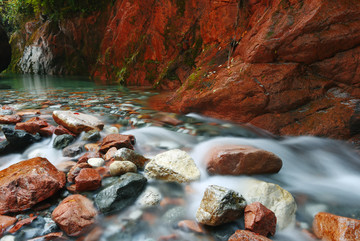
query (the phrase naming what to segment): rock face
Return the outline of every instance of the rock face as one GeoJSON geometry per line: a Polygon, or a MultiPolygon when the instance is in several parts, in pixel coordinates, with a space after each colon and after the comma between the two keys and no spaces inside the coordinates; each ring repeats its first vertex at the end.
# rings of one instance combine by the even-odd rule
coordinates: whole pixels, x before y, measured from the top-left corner
{"type": "Polygon", "coordinates": [[[264,236],[272,235],[273,236],[275,234],[276,230],[276,217],[274,213],[259,202],[256,202],[246,206],[244,213],[245,221],[245,229],[264,236]]]}
{"type": "Polygon", "coordinates": [[[360,240],[360,220],[353,219],[339,216],[328,213],[321,212],[316,215],[313,222],[313,230],[316,236],[320,239],[328,241],[341,241],[360,240]]]}
{"type": "Polygon", "coordinates": [[[39,157],[20,162],[0,171],[0,193],[3,193],[0,197],[0,215],[9,212],[18,212],[30,208],[35,204],[53,195],[60,189],[64,187],[66,181],[65,178],[65,174],[57,170],[47,159],[39,157]]]}
{"type": "Polygon", "coordinates": [[[9,43],[9,40],[6,33],[1,24],[0,25],[0,57],[1,55],[0,62],[0,72],[1,72],[6,69],[9,65],[11,60],[11,47],[9,43]]]}
{"type": "Polygon", "coordinates": [[[36,21],[27,23],[23,36],[13,36],[13,44],[18,56],[22,56],[20,67],[26,72],[57,74],[74,73],[90,73],[96,78],[128,85],[146,85],[179,90],[152,104],[159,109],[183,113],[198,112],[209,116],[241,122],[247,122],[277,134],[329,136],[335,138],[347,138],[359,134],[359,120],[355,118],[359,113],[356,107],[360,96],[359,59],[360,1],[296,0],[218,1],[196,0],[177,1],[163,0],[136,1],[132,2],[117,0],[102,13],[97,12],[85,18],[79,17],[61,20],[58,24],[36,21]],[[30,46],[23,46],[30,40],[30,46]]]}
{"type": "Polygon", "coordinates": [[[242,216],[246,205],[245,199],[234,191],[226,188],[214,185],[211,185],[206,189],[198,210],[196,214],[196,220],[200,223],[212,226],[215,226],[234,221],[242,216]]]}
{"type": "Polygon", "coordinates": [[[104,213],[114,212],[119,211],[131,204],[134,203],[137,198],[141,193],[145,187],[147,180],[145,177],[139,174],[130,173],[126,173],[113,183],[109,186],[100,191],[95,198],[95,202],[99,209],[104,213]]]}
{"type": "Polygon", "coordinates": [[[269,209],[275,213],[277,220],[277,228],[281,230],[285,228],[290,225],[295,225],[295,215],[297,206],[293,197],[290,193],[276,184],[259,181],[250,182],[250,183],[244,195],[245,198],[248,203],[259,202],[269,209]]]}
{"type": "Polygon", "coordinates": [[[211,174],[229,175],[252,174],[258,174],[275,173],[279,172],[282,166],[282,162],[280,158],[274,154],[270,152],[249,146],[224,146],[213,149],[209,155],[210,156],[207,162],[207,171],[211,174]]]}
{"type": "Polygon", "coordinates": [[[238,230],[227,240],[230,241],[271,241],[271,240],[263,236],[259,235],[256,234],[246,230],[238,230]]]}
{"type": "Polygon", "coordinates": [[[78,236],[82,234],[87,233],[96,220],[97,215],[97,211],[94,207],[92,201],[85,197],[81,195],[71,195],[63,200],[59,205],[52,213],[52,218],[57,224],[67,235],[72,236],[78,236]]]}
{"type": "Polygon", "coordinates": [[[93,116],[81,113],[79,113],[68,111],[54,111],[53,113],[53,117],[54,121],[60,125],[64,126],[67,129],[76,134],[80,134],[81,132],[86,131],[85,132],[93,130],[102,130],[104,123],[102,122],[97,118],[93,116]]]}
{"type": "Polygon", "coordinates": [[[162,180],[171,181],[182,183],[187,182],[191,182],[200,179],[200,171],[196,166],[194,160],[184,151],[178,149],[174,149],[157,155],[145,166],[145,172],[148,177],[162,180]]]}

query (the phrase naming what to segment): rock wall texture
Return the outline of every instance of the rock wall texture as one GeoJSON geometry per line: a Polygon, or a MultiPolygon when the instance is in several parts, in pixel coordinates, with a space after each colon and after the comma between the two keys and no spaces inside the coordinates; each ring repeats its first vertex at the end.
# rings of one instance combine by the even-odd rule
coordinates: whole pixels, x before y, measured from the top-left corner
{"type": "Polygon", "coordinates": [[[155,108],[183,113],[194,112],[238,122],[250,123],[276,134],[287,135],[315,135],[346,139],[356,136],[360,131],[359,105],[360,91],[360,2],[356,0],[225,0],[221,1],[199,0],[157,0],[141,1],[117,0],[103,13],[85,18],[76,18],[64,20],[54,26],[51,22],[36,22],[27,24],[24,31],[12,45],[21,43],[22,54],[17,59],[22,71],[53,74],[91,74],[94,78],[129,85],[153,86],[173,90],[165,99],[154,99],[152,103],[155,108]]]}

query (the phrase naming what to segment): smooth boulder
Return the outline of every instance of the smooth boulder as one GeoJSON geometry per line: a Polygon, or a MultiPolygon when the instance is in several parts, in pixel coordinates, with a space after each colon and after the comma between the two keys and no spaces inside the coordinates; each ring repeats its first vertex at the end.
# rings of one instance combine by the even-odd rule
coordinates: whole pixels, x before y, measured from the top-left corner
{"type": "Polygon", "coordinates": [[[157,155],[145,166],[145,172],[147,177],[157,179],[173,182],[183,183],[195,181],[200,179],[200,172],[195,163],[193,159],[184,151],[177,149],[164,152],[157,155]]]}
{"type": "Polygon", "coordinates": [[[210,185],[205,191],[204,195],[200,204],[200,206],[196,213],[196,219],[199,223],[212,226],[217,226],[222,224],[231,222],[239,218],[243,215],[244,210],[246,206],[246,202],[244,198],[236,192],[232,190],[222,187],[215,185],[210,185]]]}
{"type": "Polygon", "coordinates": [[[290,225],[295,225],[295,215],[297,208],[296,202],[291,194],[287,191],[276,184],[256,180],[254,181],[250,181],[247,187],[247,191],[243,194],[245,198],[248,203],[259,202],[275,213],[277,220],[277,227],[280,231],[290,225]]]}
{"type": "Polygon", "coordinates": [[[140,174],[130,173],[126,173],[119,178],[111,184],[102,190],[97,194],[95,198],[95,202],[100,211],[104,213],[114,212],[119,211],[123,209],[131,204],[133,204],[144,189],[147,182],[147,180],[144,176],[140,174]]]}
{"type": "Polygon", "coordinates": [[[64,187],[66,182],[64,173],[57,170],[47,159],[38,157],[17,163],[1,171],[0,172],[0,214],[25,210],[42,201],[52,196],[59,190],[64,187]]]}
{"type": "Polygon", "coordinates": [[[84,131],[86,132],[94,130],[102,130],[104,125],[102,121],[97,118],[93,116],[81,113],[74,112],[68,111],[54,111],[52,116],[53,116],[54,121],[58,124],[64,127],[72,132],[76,134],[79,134],[84,131]]]}
{"type": "Polygon", "coordinates": [[[67,235],[72,236],[78,236],[87,233],[91,228],[95,222],[97,217],[97,211],[94,206],[92,201],[85,197],[81,195],[75,194],[77,195],[72,195],[64,199],[55,209],[52,213],[52,218],[56,223],[67,235]]]}
{"type": "Polygon", "coordinates": [[[279,157],[272,153],[267,151],[250,146],[235,146],[229,145],[231,146],[221,146],[213,149],[209,155],[208,159],[206,160],[207,164],[207,170],[209,174],[231,175],[235,175],[248,174],[246,175],[275,173],[279,172],[282,166],[282,161],[279,157]]]}
{"type": "Polygon", "coordinates": [[[321,212],[316,214],[313,222],[313,230],[315,235],[320,239],[330,241],[349,241],[360,240],[360,220],[339,216],[329,213],[321,212]]]}

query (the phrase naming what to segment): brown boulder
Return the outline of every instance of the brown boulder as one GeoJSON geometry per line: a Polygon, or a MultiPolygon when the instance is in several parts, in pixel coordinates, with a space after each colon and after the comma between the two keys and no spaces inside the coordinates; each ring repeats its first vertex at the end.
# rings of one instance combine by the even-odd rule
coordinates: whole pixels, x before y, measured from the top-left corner
{"type": "Polygon", "coordinates": [[[254,233],[246,230],[238,230],[227,240],[230,241],[271,241],[271,240],[265,237],[254,233]]]}
{"type": "Polygon", "coordinates": [[[251,146],[222,146],[213,149],[209,155],[208,159],[206,160],[207,164],[207,171],[211,174],[232,175],[249,174],[247,175],[256,174],[275,173],[279,172],[282,166],[282,162],[280,158],[274,154],[270,152],[260,149],[255,148],[251,146]]]}
{"type": "Polygon", "coordinates": [[[76,190],[80,192],[87,191],[95,190],[101,187],[101,177],[98,172],[94,169],[88,168],[82,168],[79,173],[75,178],[75,182],[76,190]]]}
{"type": "Polygon", "coordinates": [[[275,233],[276,229],[276,217],[274,213],[259,202],[255,202],[251,204],[246,206],[244,213],[245,221],[245,229],[264,236],[272,235],[272,237],[275,233]]]}
{"type": "Polygon", "coordinates": [[[95,222],[97,217],[97,211],[94,207],[93,202],[87,198],[81,195],[75,194],[77,195],[72,195],[64,199],[55,209],[52,214],[52,218],[56,223],[67,235],[72,236],[78,236],[82,234],[87,233],[95,222]]]}
{"type": "Polygon", "coordinates": [[[74,183],[77,176],[83,168],[91,168],[93,167],[86,162],[81,162],[83,163],[78,163],[72,167],[68,173],[67,174],[67,181],[71,183],[74,183]]]}
{"type": "Polygon", "coordinates": [[[67,129],[76,134],[80,134],[81,132],[86,131],[85,132],[93,130],[102,130],[104,125],[104,123],[102,122],[97,118],[93,116],[81,113],[74,112],[68,111],[54,111],[53,113],[53,117],[54,121],[60,125],[64,126],[67,129]]]}
{"type": "Polygon", "coordinates": [[[316,236],[320,239],[328,241],[349,241],[360,240],[360,220],[343,217],[328,213],[320,212],[315,217],[313,223],[313,230],[316,236]]]}
{"type": "Polygon", "coordinates": [[[9,212],[18,212],[29,208],[35,204],[53,195],[60,189],[64,187],[66,181],[65,178],[65,174],[57,170],[47,159],[39,157],[20,162],[0,171],[0,194],[0,215],[9,212]]]}
{"type": "Polygon", "coordinates": [[[48,125],[47,121],[38,117],[34,117],[25,122],[16,124],[15,129],[23,130],[29,133],[34,134],[39,133],[40,129],[47,127],[48,125]]]}
{"type": "Polygon", "coordinates": [[[0,115],[0,124],[15,124],[19,122],[21,122],[22,118],[18,115],[0,115]]]}
{"type": "Polygon", "coordinates": [[[112,134],[110,134],[104,138],[102,143],[101,145],[100,152],[105,153],[112,147],[119,149],[123,147],[125,147],[129,149],[134,149],[133,145],[135,145],[135,137],[132,135],[112,134]]]}

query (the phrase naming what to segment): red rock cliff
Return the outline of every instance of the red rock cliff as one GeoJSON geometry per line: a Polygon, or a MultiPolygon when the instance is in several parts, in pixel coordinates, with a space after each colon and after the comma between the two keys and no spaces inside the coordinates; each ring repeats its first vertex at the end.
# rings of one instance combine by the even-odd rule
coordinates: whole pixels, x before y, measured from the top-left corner
{"type": "MultiPolygon", "coordinates": [[[[65,47],[49,50],[55,56],[70,56],[67,49],[74,49],[71,53],[83,46],[78,55],[72,55],[71,60],[81,55],[94,78],[110,80],[129,85],[147,85],[176,90],[161,108],[183,113],[198,112],[211,116],[239,122],[247,122],[277,134],[288,135],[315,135],[339,138],[349,138],[358,134],[360,123],[358,109],[360,74],[360,2],[356,0],[329,1],[325,0],[224,0],[220,1],[200,0],[156,0],[141,1],[117,0],[105,13],[81,20],[75,18],[59,25],[59,33],[66,36],[74,36],[72,41],[67,41],[65,47]],[[96,45],[86,55],[86,47],[96,45]]],[[[49,46],[63,46],[61,35],[57,33],[49,46]]],[[[33,45],[39,44],[39,37],[34,40],[33,45]]]]}

